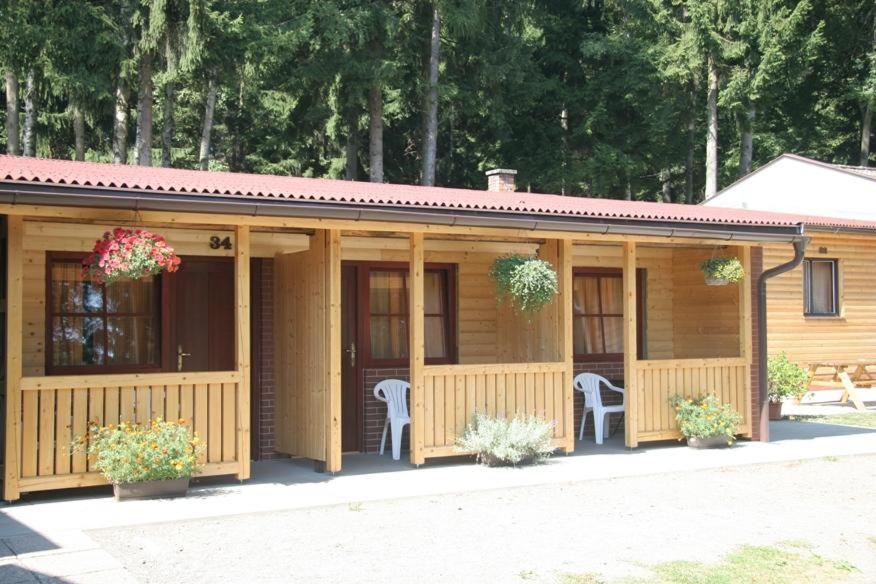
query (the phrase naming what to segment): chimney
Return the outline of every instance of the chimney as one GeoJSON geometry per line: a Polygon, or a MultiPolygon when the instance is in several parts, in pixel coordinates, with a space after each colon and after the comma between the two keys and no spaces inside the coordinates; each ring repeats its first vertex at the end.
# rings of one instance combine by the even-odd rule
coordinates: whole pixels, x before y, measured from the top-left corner
{"type": "Polygon", "coordinates": [[[513,192],[516,190],[515,185],[515,176],[518,171],[511,169],[493,169],[485,172],[488,179],[488,186],[487,190],[491,192],[513,192]]]}

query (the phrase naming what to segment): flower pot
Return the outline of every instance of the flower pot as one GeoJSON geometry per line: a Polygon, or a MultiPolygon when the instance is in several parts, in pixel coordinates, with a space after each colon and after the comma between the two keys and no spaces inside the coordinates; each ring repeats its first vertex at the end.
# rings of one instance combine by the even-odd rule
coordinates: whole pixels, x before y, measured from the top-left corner
{"type": "Polygon", "coordinates": [[[728,447],[728,438],[722,435],[721,436],[697,437],[687,437],[687,445],[692,448],[699,449],[705,449],[724,448],[728,447]]]}
{"type": "Polygon", "coordinates": [[[181,497],[186,495],[190,479],[186,476],[185,478],[127,483],[117,483],[113,484],[115,499],[118,500],[144,499],[157,498],[166,498],[181,497]]]}
{"type": "Polygon", "coordinates": [[[769,402],[769,420],[782,420],[782,402],[769,402]]]}
{"type": "Polygon", "coordinates": [[[729,280],[721,278],[717,278],[709,276],[705,276],[705,281],[706,285],[713,286],[724,286],[729,284],[729,280]]]}

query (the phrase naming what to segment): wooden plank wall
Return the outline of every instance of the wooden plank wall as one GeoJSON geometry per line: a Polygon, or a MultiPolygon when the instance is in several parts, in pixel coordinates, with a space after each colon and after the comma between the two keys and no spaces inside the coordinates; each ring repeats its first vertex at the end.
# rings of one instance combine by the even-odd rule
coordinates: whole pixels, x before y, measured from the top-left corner
{"type": "MultiPolygon", "coordinates": [[[[698,358],[733,357],[739,356],[740,344],[740,321],[739,317],[740,303],[739,285],[709,286],[705,284],[703,274],[699,267],[702,261],[711,257],[713,253],[711,249],[695,248],[678,248],[673,250],[672,271],[672,286],[674,297],[673,326],[673,357],[677,359],[698,358]]],[[[736,255],[742,261],[742,251],[733,247],[719,252],[729,256],[736,255]]]]}
{"type": "Polygon", "coordinates": [[[556,421],[554,437],[558,446],[566,446],[574,429],[565,415],[565,396],[572,389],[566,382],[565,363],[525,363],[513,364],[426,366],[424,379],[423,440],[425,458],[460,454],[454,448],[455,438],[461,434],[477,412],[510,417],[516,414],[530,414],[556,421]]]}
{"type": "Polygon", "coordinates": [[[21,491],[29,491],[80,486],[105,482],[84,452],[72,449],[73,440],[86,436],[89,422],[105,425],[125,422],[144,424],[157,417],[172,420],[184,419],[207,445],[199,463],[205,465],[203,476],[241,472],[241,447],[238,442],[239,395],[242,377],[238,372],[212,372],[208,373],[170,373],[135,375],[65,376],[25,378],[20,383],[22,397],[21,418],[20,472],[19,487],[21,491]]]}
{"type": "Polygon", "coordinates": [[[746,360],[741,358],[701,359],[640,361],[635,368],[636,381],[634,386],[638,396],[635,415],[628,415],[628,419],[635,419],[637,441],[664,440],[679,437],[674,409],[669,404],[670,397],[677,394],[695,398],[714,393],[723,403],[730,403],[743,417],[743,421],[737,428],[739,434],[750,435],[751,427],[750,376],[746,360]]]}
{"type": "Polygon", "coordinates": [[[328,233],[320,231],[313,236],[311,249],[301,253],[277,255],[274,260],[275,368],[275,437],[276,451],[321,461],[326,461],[327,443],[326,426],[329,358],[325,336],[327,319],[327,257],[328,233]]]}
{"type": "MultiPolygon", "coordinates": [[[[839,288],[840,315],[836,317],[805,317],[803,313],[803,266],[769,280],[767,291],[768,329],[768,351],[772,356],[784,350],[791,360],[803,364],[813,361],[832,360],[847,361],[876,358],[876,292],[874,288],[873,268],[876,255],[876,237],[869,237],[811,233],[812,240],[807,248],[806,258],[839,259],[839,288]]],[[[764,270],[788,261],[794,256],[790,245],[773,244],[764,248],[764,270]]]]}

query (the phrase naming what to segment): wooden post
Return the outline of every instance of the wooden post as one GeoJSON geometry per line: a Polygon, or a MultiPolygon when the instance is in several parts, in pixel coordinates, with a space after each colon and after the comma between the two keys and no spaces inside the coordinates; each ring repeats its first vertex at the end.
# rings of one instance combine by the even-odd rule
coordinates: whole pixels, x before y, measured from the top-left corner
{"type": "Polygon", "coordinates": [[[410,462],[416,466],[425,463],[424,453],[425,432],[424,373],[424,336],[424,242],[422,233],[410,233],[409,299],[409,333],[411,426],[411,439],[410,462]]]}
{"type": "Polygon", "coordinates": [[[22,355],[23,265],[23,216],[7,216],[7,280],[6,329],[6,376],[5,457],[4,500],[11,501],[19,499],[19,469],[21,401],[22,355]]]}
{"type": "Polygon", "coordinates": [[[237,452],[239,467],[237,478],[243,480],[250,478],[250,397],[251,352],[250,299],[250,230],[248,226],[238,225],[235,229],[235,249],[236,325],[236,354],[237,370],[240,375],[238,390],[237,417],[237,437],[238,441],[237,452]]]}
{"type": "Polygon", "coordinates": [[[743,280],[739,285],[739,313],[740,324],[739,328],[740,342],[740,355],[745,361],[745,374],[744,392],[745,400],[742,406],[744,413],[744,420],[750,430],[744,435],[750,438],[753,434],[751,396],[751,374],[753,354],[752,321],[752,291],[751,248],[743,245],[739,250],[745,275],[743,280]]]}
{"type": "Polygon", "coordinates": [[[335,229],[326,232],[326,263],[325,267],[326,281],[326,332],[325,336],[327,360],[326,381],[326,472],[337,472],[341,470],[342,464],[341,413],[342,386],[341,371],[342,366],[341,321],[341,236],[339,230],[335,229]]]}
{"type": "Polygon", "coordinates": [[[627,240],[623,245],[624,345],[624,367],[625,389],[624,397],[625,419],[625,445],[632,449],[638,445],[637,431],[638,395],[636,366],[637,360],[637,296],[636,261],[636,242],[627,240]]]}
{"type": "Polygon", "coordinates": [[[573,378],[574,374],[573,357],[573,283],[572,260],[572,241],[567,239],[557,241],[558,254],[557,263],[559,282],[559,316],[558,320],[559,330],[558,340],[559,348],[559,356],[564,365],[563,383],[564,383],[563,425],[565,432],[564,450],[567,454],[574,451],[575,443],[573,378]]]}

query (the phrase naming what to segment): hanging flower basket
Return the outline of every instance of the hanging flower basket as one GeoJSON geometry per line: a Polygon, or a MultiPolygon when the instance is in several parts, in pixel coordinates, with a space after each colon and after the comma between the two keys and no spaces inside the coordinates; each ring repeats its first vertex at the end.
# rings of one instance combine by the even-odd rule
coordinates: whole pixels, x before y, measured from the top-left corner
{"type": "Polygon", "coordinates": [[[742,281],[744,277],[744,269],[739,259],[734,257],[732,258],[714,257],[704,261],[700,264],[700,268],[703,272],[705,277],[705,284],[713,286],[719,286],[742,281]]]}
{"type": "Polygon", "coordinates": [[[496,284],[498,299],[509,298],[512,305],[517,311],[531,313],[539,311],[552,301],[558,292],[558,281],[556,272],[550,263],[537,257],[518,255],[516,254],[497,258],[492,265],[490,275],[496,284]]]}
{"type": "Polygon", "coordinates": [[[158,274],[163,271],[175,272],[182,261],[161,235],[146,230],[117,227],[113,230],[104,233],[102,239],[97,240],[92,253],[83,260],[83,276],[94,283],[105,284],[125,279],[138,279],[158,274]]]}

